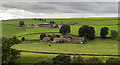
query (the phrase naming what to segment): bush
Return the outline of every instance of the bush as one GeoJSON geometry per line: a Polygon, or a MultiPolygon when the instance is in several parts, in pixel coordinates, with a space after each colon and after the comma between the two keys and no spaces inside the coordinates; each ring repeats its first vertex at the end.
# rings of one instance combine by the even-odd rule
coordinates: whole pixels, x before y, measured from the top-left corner
{"type": "Polygon", "coordinates": [[[21,27],[25,25],[23,21],[20,21],[19,24],[20,28],[21,27]]]}
{"type": "Polygon", "coordinates": [[[84,63],[84,62],[83,58],[79,55],[76,57],[77,56],[73,56],[73,63],[84,63]]]}
{"type": "Polygon", "coordinates": [[[53,41],[53,38],[58,36],[54,35],[51,35],[50,38],[51,41],[53,41]]]}
{"type": "Polygon", "coordinates": [[[56,64],[66,64],[70,63],[71,59],[69,55],[65,55],[61,54],[62,55],[59,55],[52,59],[53,63],[56,64]]]}
{"type": "Polygon", "coordinates": [[[40,40],[42,40],[45,36],[46,38],[46,33],[45,35],[44,33],[40,35],[40,40]]]}
{"type": "Polygon", "coordinates": [[[110,34],[112,38],[117,38],[118,34],[118,32],[114,30],[111,30],[111,34],[110,34]]]}
{"type": "Polygon", "coordinates": [[[102,62],[103,64],[102,60],[99,60],[101,59],[94,57],[92,57],[85,61],[86,64],[91,65],[101,65],[102,62]]]}
{"type": "Polygon", "coordinates": [[[110,59],[106,60],[106,64],[109,65],[119,65],[120,63],[120,59],[116,58],[108,58],[110,59]]]}
{"type": "Polygon", "coordinates": [[[25,37],[22,37],[22,41],[25,41],[25,37]]]}
{"type": "Polygon", "coordinates": [[[52,24],[56,23],[54,21],[50,21],[51,25],[52,24]]]}

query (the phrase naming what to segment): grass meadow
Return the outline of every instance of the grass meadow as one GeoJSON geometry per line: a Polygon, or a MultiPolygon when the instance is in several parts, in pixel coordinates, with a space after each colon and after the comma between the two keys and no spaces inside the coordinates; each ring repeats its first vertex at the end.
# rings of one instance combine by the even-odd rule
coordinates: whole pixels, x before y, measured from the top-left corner
{"type": "MultiPolygon", "coordinates": [[[[22,36],[26,38],[24,39],[30,40],[35,39],[39,39],[40,34],[26,35],[27,34],[38,33],[55,32],[59,32],[59,29],[57,28],[38,27],[33,28],[29,28],[19,27],[18,25],[20,20],[25,22],[25,25],[32,24],[42,24],[49,23],[49,21],[54,21],[59,24],[60,24],[62,19],[63,24],[72,24],[76,23],[76,25],[70,25],[71,29],[71,34],[78,35],[78,31],[81,26],[84,25],[89,25],[94,27],[95,28],[95,32],[96,36],[100,36],[100,31],[102,27],[108,27],[109,29],[109,34],[107,35],[109,38],[110,34],[111,29],[112,30],[116,30],[118,32],[119,28],[118,22],[118,18],[116,17],[108,17],[104,18],[62,18],[50,19],[46,19],[46,22],[43,22],[32,19],[14,19],[6,21],[2,21],[2,36],[4,37],[19,36],[24,35],[22,36]],[[27,36],[24,36],[25,35],[27,36]]],[[[47,46],[51,43],[34,42],[24,42],[20,44],[15,45],[11,48],[14,48],[18,50],[36,51],[41,52],[55,52],[62,53],[83,54],[103,54],[114,55],[118,55],[118,41],[110,39],[97,39],[99,38],[90,41],[87,41],[86,44],[79,44],[63,43],[65,44],[55,43],[51,45],[53,46],[47,46]]],[[[21,56],[19,60],[22,63],[34,63],[40,60],[49,59],[50,59],[56,56],[56,54],[43,54],[35,53],[21,52],[21,56]]],[[[100,56],[96,56],[99,58],[103,60],[104,61],[111,57],[100,56]]],[[[92,56],[81,56],[84,57],[86,59],[87,59],[92,56]]],[[[21,37],[19,37],[17,38],[21,40],[21,37]]],[[[120,38],[120,33],[119,35],[119,40],[120,38]]],[[[58,34],[60,33],[55,33],[58,34]]],[[[51,33],[50,35],[52,35],[51,33]]]]}

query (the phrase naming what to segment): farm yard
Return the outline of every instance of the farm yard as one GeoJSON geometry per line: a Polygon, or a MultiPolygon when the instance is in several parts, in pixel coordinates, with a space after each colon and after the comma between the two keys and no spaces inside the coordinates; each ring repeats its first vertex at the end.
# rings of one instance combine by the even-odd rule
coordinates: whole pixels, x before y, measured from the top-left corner
{"type": "MultiPolygon", "coordinates": [[[[95,33],[96,37],[100,37],[100,31],[102,27],[108,27],[109,29],[109,35],[108,33],[107,37],[110,37],[110,34],[111,30],[116,30],[119,34],[118,27],[119,27],[118,18],[116,17],[107,17],[103,18],[62,18],[50,19],[46,19],[46,22],[44,22],[32,19],[14,19],[5,21],[1,21],[2,23],[2,36],[5,37],[9,37],[16,36],[20,41],[22,37],[25,37],[26,40],[38,40],[40,41],[23,41],[22,43],[18,44],[17,44],[11,47],[17,50],[33,51],[38,52],[45,52],[62,53],[79,54],[92,54],[109,55],[119,55],[118,52],[118,41],[120,38],[120,33],[117,39],[106,39],[96,38],[93,40],[88,40],[85,44],[81,44],[65,43],[51,43],[49,42],[45,43],[40,40],[40,36],[43,33],[45,33],[49,35],[56,34],[61,36],[63,35],[59,33],[59,28],[55,28],[41,27],[33,27],[29,28],[25,27],[19,27],[19,23],[20,21],[24,21],[25,25],[34,24],[45,24],[50,22],[51,21],[55,21],[55,23],[60,24],[61,24],[61,19],[63,24],[70,24],[70,28],[71,30],[70,34],[78,35],[78,31],[80,27],[84,25],[88,25],[94,27],[95,29],[95,33]],[[51,46],[48,45],[51,44],[51,46]]],[[[50,59],[58,55],[59,54],[47,54],[37,53],[25,52],[21,52],[21,54],[19,60],[22,63],[34,63],[40,60],[49,59],[50,59]]],[[[99,58],[104,61],[105,61],[109,58],[115,56],[94,56],[99,58]]],[[[84,57],[86,59],[93,56],[81,56],[84,57]]],[[[72,55],[71,56],[72,58],[72,55]]]]}

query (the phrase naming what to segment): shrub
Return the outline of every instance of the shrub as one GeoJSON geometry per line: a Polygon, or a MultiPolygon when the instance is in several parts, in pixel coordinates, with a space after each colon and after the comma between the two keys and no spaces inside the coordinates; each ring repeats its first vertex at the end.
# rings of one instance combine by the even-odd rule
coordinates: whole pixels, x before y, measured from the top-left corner
{"type": "Polygon", "coordinates": [[[20,21],[19,24],[20,27],[24,26],[24,24],[25,26],[24,21],[20,21]]]}
{"type": "Polygon", "coordinates": [[[99,60],[101,59],[94,57],[92,57],[85,61],[86,64],[91,65],[101,65],[102,62],[103,64],[102,60],[99,60]]]}
{"type": "Polygon", "coordinates": [[[83,58],[79,55],[77,56],[73,56],[73,63],[84,63],[84,62],[83,58]]]}
{"type": "Polygon", "coordinates": [[[110,59],[106,60],[106,64],[109,65],[119,65],[120,63],[120,59],[116,58],[108,58],[110,59]]]}
{"type": "Polygon", "coordinates": [[[53,63],[56,64],[66,64],[70,63],[71,59],[69,55],[65,55],[61,54],[62,55],[59,55],[52,59],[53,63]]]}
{"type": "Polygon", "coordinates": [[[110,34],[112,38],[117,38],[118,34],[118,32],[114,30],[111,30],[111,34],[110,34]]]}
{"type": "Polygon", "coordinates": [[[45,35],[44,33],[40,35],[40,40],[42,40],[45,36],[46,38],[46,33],[45,35]]]}
{"type": "Polygon", "coordinates": [[[25,37],[22,37],[22,41],[25,41],[25,37]]]}

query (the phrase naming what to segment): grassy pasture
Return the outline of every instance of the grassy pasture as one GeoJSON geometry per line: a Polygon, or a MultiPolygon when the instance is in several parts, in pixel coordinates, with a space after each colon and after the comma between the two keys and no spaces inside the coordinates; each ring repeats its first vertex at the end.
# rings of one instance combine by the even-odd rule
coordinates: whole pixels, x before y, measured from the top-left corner
{"type": "MultiPolygon", "coordinates": [[[[92,26],[95,28],[95,32],[96,36],[100,36],[100,31],[102,27],[108,27],[109,28],[109,32],[108,36],[110,36],[111,29],[112,30],[114,30],[118,31],[118,26],[92,26]]],[[[78,35],[78,31],[81,26],[82,25],[71,25],[71,34],[73,34],[78,35]]]]}
{"type": "Polygon", "coordinates": [[[23,27],[19,27],[10,25],[2,24],[2,35],[5,36],[14,36],[12,35],[18,36],[32,33],[38,33],[51,32],[57,32],[59,30],[55,28],[56,29],[51,28],[53,29],[49,28],[40,27],[32,28],[25,28],[25,31],[23,27]]]}
{"type": "MultiPolygon", "coordinates": [[[[49,44],[50,43],[34,42],[31,43],[25,42],[22,44],[18,44],[13,46],[13,48],[15,48],[21,50],[35,51],[46,52],[55,52],[70,53],[74,53],[95,54],[103,54],[118,55],[118,41],[114,40],[106,39],[94,39],[96,40],[89,41],[85,44],[84,45],[80,44],[52,44],[52,47],[48,46],[49,44]]],[[[119,23],[118,22],[117,17],[108,17],[104,18],[66,18],[58,19],[60,18],[52,19],[46,19],[48,24],[50,20],[54,21],[60,24],[62,19],[62,22],[65,24],[79,23],[76,25],[71,25],[71,34],[73,34],[78,35],[78,31],[81,26],[84,25],[89,25],[94,27],[96,32],[96,36],[100,36],[100,31],[102,27],[108,27],[109,29],[109,35],[106,36],[110,36],[110,32],[111,30],[115,30],[119,32],[118,29],[119,31],[118,25],[115,25],[119,23]],[[108,25],[113,25],[111,26],[106,26],[108,25]]],[[[2,36],[4,36],[9,37],[14,35],[17,36],[28,34],[34,33],[38,33],[53,32],[59,32],[59,29],[47,28],[40,27],[32,28],[25,28],[25,31],[23,27],[14,26],[10,25],[6,25],[9,24],[19,25],[19,21],[24,21],[26,25],[31,24],[36,24],[45,23],[47,22],[42,22],[32,19],[11,19],[13,20],[6,21],[2,21],[2,36]]],[[[50,59],[56,56],[56,55],[49,54],[45,54],[31,53],[21,52],[21,55],[20,62],[25,63],[34,63],[42,59],[42,60],[46,59],[50,59]]],[[[27,39],[39,39],[40,34],[33,34],[35,35],[31,35],[23,36],[27,39]]],[[[99,58],[103,60],[104,61],[110,57],[107,57],[101,56],[97,58],[99,58]]],[[[87,59],[92,56],[82,56],[86,59],[87,59]]],[[[21,39],[21,37],[18,38],[21,39]]],[[[120,33],[119,36],[120,38],[120,33]]]]}
{"type": "Polygon", "coordinates": [[[48,43],[36,42],[30,43],[26,43],[14,45],[13,48],[20,50],[34,51],[45,52],[51,52],[66,53],[71,53],[75,54],[73,53],[82,54],[107,54],[114,55],[118,55],[118,41],[107,39],[94,39],[96,40],[89,41],[85,44],[84,45],[82,44],[68,44],[70,43],[64,44],[54,44],[53,42],[52,46],[47,46],[50,44],[48,43]]]}
{"type": "Polygon", "coordinates": [[[12,19],[14,20],[3,21],[2,23],[6,24],[10,24],[19,25],[20,20],[21,21],[24,21],[25,25],[34,24],[44,24],[46,22],[37,21],[39,20],[29,19],[12,19]]]}

